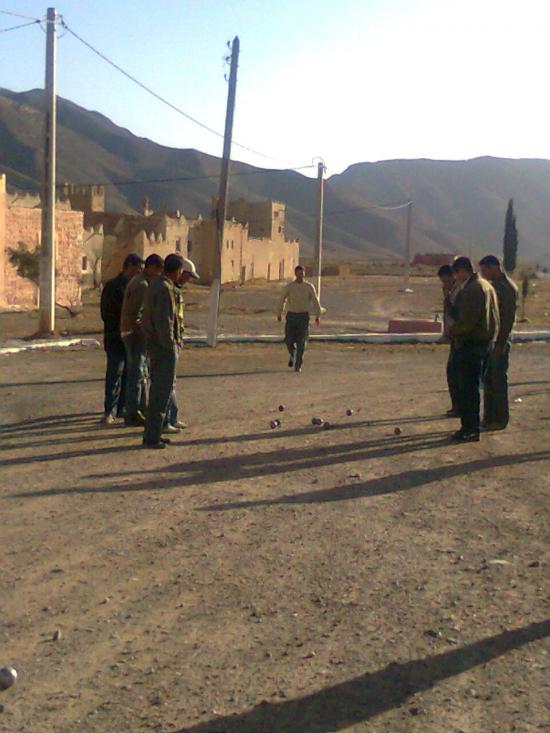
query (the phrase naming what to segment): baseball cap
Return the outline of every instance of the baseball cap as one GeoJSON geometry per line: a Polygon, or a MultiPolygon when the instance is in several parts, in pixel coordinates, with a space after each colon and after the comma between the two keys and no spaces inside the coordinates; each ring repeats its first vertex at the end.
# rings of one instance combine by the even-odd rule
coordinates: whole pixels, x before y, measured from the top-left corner
{"type": "Polygon", "coordinates": [[[183,262],[183,271],[189,273],[195,279],[199,279],[199,275],[196,269],[195,265],[190,259],[186,258],[182,258],[183,262]]]}

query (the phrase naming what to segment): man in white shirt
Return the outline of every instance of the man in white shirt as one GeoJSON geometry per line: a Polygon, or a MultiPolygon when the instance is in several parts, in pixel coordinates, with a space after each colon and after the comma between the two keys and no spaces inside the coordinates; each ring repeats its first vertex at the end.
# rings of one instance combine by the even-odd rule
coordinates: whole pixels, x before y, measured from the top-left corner
{"type": "Polygon", "coordinates": [[[304,351],[309,334],[309,325],[310,315],[315,315],[316,325],[320,325],[321,307],[314,285],[306,281],[304,268],[299,264],[295,269],[295,280],[284,288],[279,301],[277,316],[279,322],[281,322],[286,303],[285,341],[290,357],[288,364],[290,368],[294,367],[296,372],[301,372],[304,351]]]}

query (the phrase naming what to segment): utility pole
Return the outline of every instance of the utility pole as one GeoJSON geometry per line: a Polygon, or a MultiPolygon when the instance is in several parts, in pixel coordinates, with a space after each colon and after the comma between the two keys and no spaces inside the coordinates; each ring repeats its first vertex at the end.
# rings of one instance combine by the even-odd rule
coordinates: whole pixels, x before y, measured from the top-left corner
{"type": "Polygon", "coordinates": [[[239,38],[235,37],[231,45],[231,60],[225,126],[222,163],[221,167],[218,203],[216,211],[217,227],[217,250],[215,254],[213,280],[210,295],[210,307],[209,312],[207,342],[209,346],[215,347],[217,343],[218,324],[222,269],[222,254],[224,243],[224,233],[227,210],[228,189],[233,123],[236,94],[237,73],[240,44],[239,38]]]}
{"type": "Polygon", "coordinates": [[[40,297],[39,334],[49,335],[55,332],[55,268],[56,254],[55,231],[56,179],[56,100],[55,77],[56,53],[56,27],[57,17],[55,8],[48,8],[46,24],[46,60],[45,83],[45,140],[42,203],[41,244],[39,282],[40,297]]]}
{"type": "Polygon", "coordinates": [[[314,274],[317,293],[320,300],[321,292],[322,255],[323,223],[324,191],[324,176],[326,169],[324,162],[320,161],[318,164],[318,201],[316,227],[316,239],[314,257],[314,274]]]}
{"type": "Polygon", "coordinates": [[[407,202],[406,209],[406,243],[405,250],[406,248],[405,279],[401,292],[408,293],[412,293],[413,291],[410,287],[411,248],[412,217],[413,201],[411,200],[407,202]]]}

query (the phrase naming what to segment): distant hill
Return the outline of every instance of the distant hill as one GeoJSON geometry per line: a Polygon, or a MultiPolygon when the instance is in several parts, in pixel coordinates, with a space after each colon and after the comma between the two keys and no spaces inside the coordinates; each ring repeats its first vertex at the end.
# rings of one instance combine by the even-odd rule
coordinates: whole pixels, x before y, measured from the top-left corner
{"type": "MultiPolygon", "coordinates": [[[[341,174],[329,177],[325,191],[325,244],[327,255],[344,259],[403,254],[405,212],[386,212],[368,208],[369,202],[388,204],[414,199],[413,230],[413,251],[450,251],[476,254],[501,251],[504,216],[508,199],[513,196],[518,220],[521,258],[550,265],[550,161],[480,158],[466,161],[401,160],[354,164],[341,174]]],[[[212,196],[216,196],[219,159],[192,149],[173,149],[136,136],[97,112],[89,111],[61,97],[58,101],[58,179],[78,183],[113,183],[107,187],[107,209],[136,211],[145,195],[154,209],[180,210],[188,216],[209,215],[212,196]],[[194,178],[158,183],[140,181],[175,178],[194,178]]],[[[17,93],[0,88],[0,171],[8,174],[8,185],[28,190],[40,177],[43,125],[42,90],[17,93]]],[[[272,198],[287,203],[288,236],[301,237],[304,252],[310,254],[315,230],[316,181],[294,171],[272,171],[234,162],[230,185],[231,197],[272,198]]]]}

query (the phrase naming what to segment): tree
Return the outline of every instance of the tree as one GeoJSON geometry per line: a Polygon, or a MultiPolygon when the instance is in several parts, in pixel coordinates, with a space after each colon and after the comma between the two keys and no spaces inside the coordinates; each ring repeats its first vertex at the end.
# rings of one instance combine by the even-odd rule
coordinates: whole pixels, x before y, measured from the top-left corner
{"type": "Polygon", "coordinates": [[[513,206],[513,199],[510,199],[508,205],[505,221],[505,230],[503,244],[503,261],[504,269],[508,272],[514,272],[517,262],[518,234],[513,206]]]}
{"type": "Polygon", "coordinates": [[[40,247],[38,246],[33,250],[27,249],[22,242],[18,242],[18,249],[8,247],[8,257],[10,264],[16,268],[17,275],[32,282],[38,287],[39,282],[40,258],[40,247]]]}
{"type": "Polygon", "coordinates": [[[528,296],[530,292],[530,276],[526,272],[523,276],[521,289],[522,295],[522,308],[520,322],[527,322],[528,320],[525,315],[526,301],[528,296]]]}

